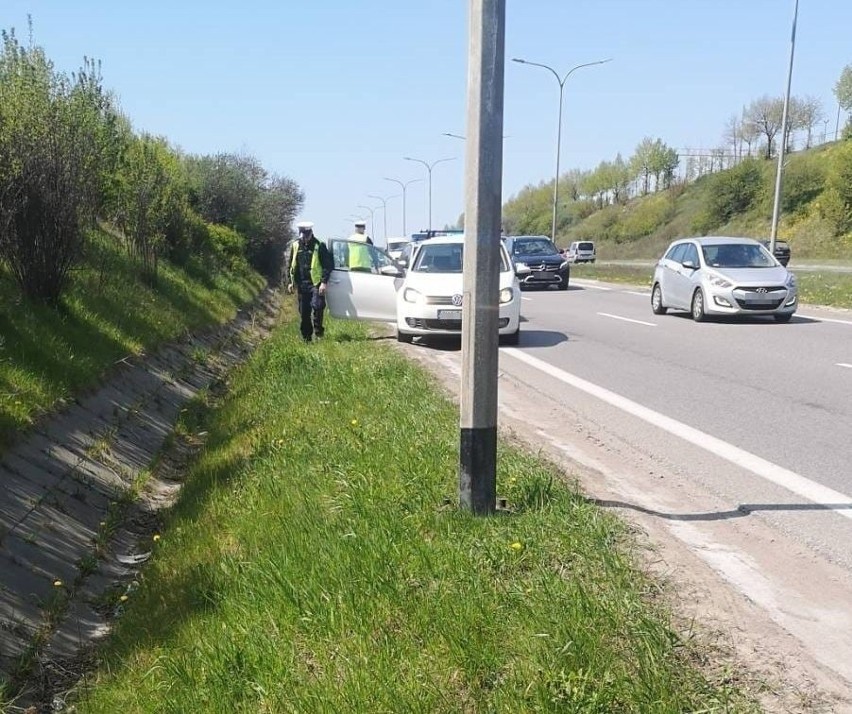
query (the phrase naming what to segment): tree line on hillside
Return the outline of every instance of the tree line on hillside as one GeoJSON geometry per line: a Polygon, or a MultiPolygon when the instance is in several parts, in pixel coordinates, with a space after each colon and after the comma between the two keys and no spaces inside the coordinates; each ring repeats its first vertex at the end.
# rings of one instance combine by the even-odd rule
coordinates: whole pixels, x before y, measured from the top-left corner
{"type": "MultiPolygon", "coordinates": [[[[783,140],[788,151],[794,150],[794,135],[803,134],[801,148],[811,148],[815,142],[816,128],[823,121],[823,144],[826,140],[826,117],[821,101],[812,97],[791,97],[788,107],[788,125],[784,137],[780,137],[784,98],[764,96],[753,101],[738,115],[731,116],[726,125],[721,146],[694,154],[669,147],[661,139],[643,138],[627,161],[619,153],[613,161],[603,161],[590,171],[572,169],[559,176],[560,193],[566,200],[560,208],[557,236],[573,224],[608,206],[624,205],[634,197],[662,191],[746,163],[728,187],[722,187],[728,179],[718,181],[719,191],[714,204],[703,214],[702,225],[721,225],[743,205],[753,205],[764,192],[759,181],[746,187],[738,177],[764,176],[758,164],[761,159],[770,159],[776,154],[779,141],[783,140]]],[[[503,206],[504,231],[513,234],[550,234],[553,184],[551,180],[525,186],[503,206]]],[[[831,182],[832,192],[823,204],[831,207],[831,224],[841,233],[848,223],[843,212],[852,209],[852,204],[847,205],[841,179],[830,177],[844,175],[843,160],[838,158],[823,172],[809,165],[806,176],[792,176],[786,180],[786,208],[797,207],[821,190],[825,181],[831,182]]],[[[660,200],[647,203],[646,215],[634,228],[644,235],[670,215],[672,208],[660,200]]],[[[852,113],[852,64],[843,69],[834,89],[839,107],[852,113]]],[[[852,138],[851,120],[846,123],[842,139],[852,138]]]]}
{"type": "Polygon", "coordinates": [[[187,155],[163,138],[134,131],[128,118],[122,115],[112,94],[104,88],[99,64],[86,58],[79,70],[69,76],[57,70],[39,46],[20,44],[13,30],[0,34],[0,258],[27,297],[56,304],[66,287],[71,269],[83,258],[88,233],[99,224],[120,240],[148,281],[156,281],[158,261],[162,258],[209,272],[224,268],[236,270],[250,265],[273,282],[280,279],[283,252],[293,220],[304,200],[300,187],[289,178],[269,173],[254,156],[230,153],[201,156],[187,155]]]}

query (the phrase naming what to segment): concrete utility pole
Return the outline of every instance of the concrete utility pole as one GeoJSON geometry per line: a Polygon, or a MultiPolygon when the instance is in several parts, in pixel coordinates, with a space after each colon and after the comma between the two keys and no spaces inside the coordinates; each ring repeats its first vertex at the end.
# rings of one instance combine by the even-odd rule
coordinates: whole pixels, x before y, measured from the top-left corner
{"type": "Polygon", "coordinates": [[[467,130],[465,178],[466,198],[463,279],[464,288],[462,326],[462,375],[460,423],[459,494],[460,505],[479,515],[494,513],[496,501],[499,282],[500,266],[502,191],[502,147],[504,96],[505,32],[505,0],[469,0],[469,53],[467,130]]]}
{"type": "Polygon", "coordinates": [[[791,37],[791,44],[786,92],[783,106],[781,128],[781,140],[778,154],[772,219],[769,251],[774,254],[780,210],[780,202],[783,166],[783,162],[787,140],[787,128],[788,110],[791,88],[794,57],[798,4],[798,0],[794,0],[794,12],[791,37]]]}

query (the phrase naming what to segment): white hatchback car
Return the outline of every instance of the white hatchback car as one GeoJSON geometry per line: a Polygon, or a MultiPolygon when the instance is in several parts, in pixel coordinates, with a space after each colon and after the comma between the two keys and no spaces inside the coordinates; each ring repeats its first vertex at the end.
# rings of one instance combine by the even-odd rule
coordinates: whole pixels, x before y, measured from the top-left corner
{"type": "MultiPolygon", "coordinates": [[[[464,239],[460,234],[432,238],[419,244],[413,252],[410,266],[404,271],[382,249],[368,245],[374,266],[371,271],[349,270],[348,265],[349,241],[333,239],[328,242],[335,266],[328,283],[327,302],[331,316],[344,319],[395,322],[397,327],[397,339],[401,342],[410,342],[417,336],[460,335],[462,324],[463,287],[462,283],[464,239]]],[[[520,287],[511,262],[502,244],[500,250],[499,304],[498,326],[501,344],[518,345],[520,332],[520,287]]]]}

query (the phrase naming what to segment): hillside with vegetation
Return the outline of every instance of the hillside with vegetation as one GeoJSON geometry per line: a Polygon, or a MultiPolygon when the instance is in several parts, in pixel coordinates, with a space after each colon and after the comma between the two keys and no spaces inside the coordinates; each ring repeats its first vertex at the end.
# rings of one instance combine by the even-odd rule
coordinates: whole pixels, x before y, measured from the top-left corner
{"type": "MultiPolygon", "coordinates": [[[[783,100],[764,97],[748,106],[741,117],[732,116],[725,130],[725,144],[709,152],[695,155],[680,153],[659,139],[644,138],[630,158],[602,162],[592,171],[571,170],[560,176],[560,200],[556,242],[561,248],[576,240],[595,240],[599,259],[656,258],[670,241],[679,237],[717,234],[769,238],[773,208],[778,144],[783,139],[787,148],[784,165],[778,238],[789,241],[795,258],[852,260],[852,120],[839,130],[834,141],[824,131],[821,137],[813,130],[816,123],[826,126],[819,104],[814,99],[792,99],[789,111],[791,119],[785,137],[780,137],[783,100]]],[[[510,234],[551,234],[553,180],[527,186],[503,205],[504,230],[510,234]]],[[[844,70],[835,90],[842,107],[852,111],[852,64],[844,70]]]]}
{"type": "Polygon", "coordinates": [[[223,322],[260,291],[265,282],[275,283],[280,277],[283,254],[294,217],[304,200],[301,190],[293,180],[270,173],[252,156],[222,152],[208,155],[189,155],[163,138],[135,130],[102,80],[99,63],[87,59],[72,75],[60,72],[37,44],[21,44],[13,31],[4,31],[0,43],[0,450],[42,415],[58,407],[65,398],[97,382],[117,360],[149,350],[188,331],[223,322]]]}

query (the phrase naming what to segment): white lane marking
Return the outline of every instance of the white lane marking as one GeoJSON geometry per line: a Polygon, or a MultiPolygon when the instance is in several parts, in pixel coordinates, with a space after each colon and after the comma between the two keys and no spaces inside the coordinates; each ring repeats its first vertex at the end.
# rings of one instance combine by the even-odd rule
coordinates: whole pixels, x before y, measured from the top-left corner
{"type": "Polygon", "coordinates": [[[827,322],[841,324],[852,325],[852,321],[821,317],[814,316],[808,315],[801,313],[796,313],[801,317],[812,320],[822,322],[827,322]]]}
{"type": "Polygon", "coordinates": [[[837,366],[845,368],[849,368],[852,369],[852,364],[844,363],[836,363],[836,367],[837,366]]]}
{"type": "Polygon", "coordinates": [[[532,298],[527,297],[523,297],[520,299],[527,301],[532,301],[532,298]]]}
{"type": "Polygon", "coordinates": [[[628,291],[623,291],[627,294],[636,295],[645,298],[649,298],[651,294],[650,292],[644,292],[634,291],[626,290],[628,291]]]}
{"type": "Polygon", "coordinates": [[[753,473],[816,504],[831,505],[839,515],[852,519],[852,497],[817,483],[796,473],[651,409],[595,384],[555,367],[516,348],[504,348],[503,352],[543,372],[548,375],[666,431],[688,442],[753,473]]]}
{"type": "Polygon", "coordinates": [[[614,319],[628,322],[638,324],[655,327],[658,324],[639,320],[633,319],[612,314],[603,312],[598,312],[597,315],[608,317],[614,319]]]}

